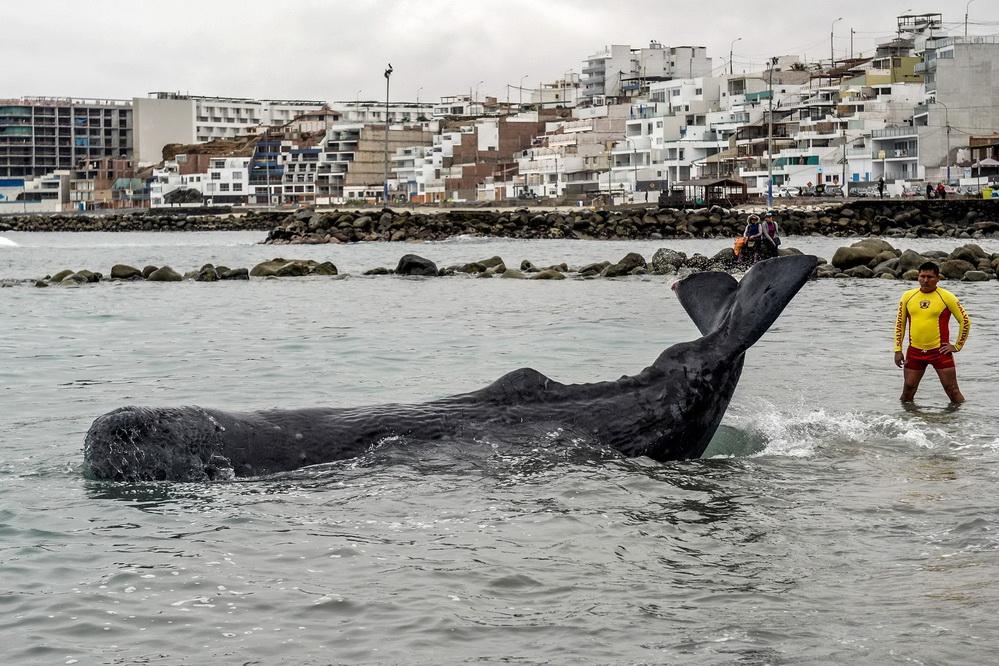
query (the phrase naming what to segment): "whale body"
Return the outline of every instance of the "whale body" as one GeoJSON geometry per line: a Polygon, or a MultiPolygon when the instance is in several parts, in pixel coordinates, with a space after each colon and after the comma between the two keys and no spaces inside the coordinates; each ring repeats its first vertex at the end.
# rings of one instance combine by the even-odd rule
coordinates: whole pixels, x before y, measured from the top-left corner
{"type": "Polygon", "coordinates": [[[767,259],[754,265],[739,283],[728,273],[706,272],[691,275],[673,284],[674,292],[703,337],[666,348],[652,364],[637,374],[597,383],[562,384],[529,367],[511,372],[482,389],[420,404],[389,404],[361,407],[233,412],[192,406],[172,408],[121,407],[95,419],[83,443],[85,464],[93,478],[122,481],[210,481],[269,474],[359,456],[387,437],[402,437],[408,442],[434,441],[445,437],[484,438],[499,432],[532,433],[555,426],[629,457],[647,456],[660,462],[700,457],[717,429],[738,382],[747,350],[764,334],[814,271],[818,260],[808,254],[767,259]]]}

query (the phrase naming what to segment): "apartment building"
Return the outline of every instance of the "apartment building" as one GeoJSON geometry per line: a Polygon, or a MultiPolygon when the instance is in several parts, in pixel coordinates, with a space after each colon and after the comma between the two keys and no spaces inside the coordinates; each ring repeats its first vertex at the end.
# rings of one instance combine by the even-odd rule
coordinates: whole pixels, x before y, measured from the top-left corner
{"type": "Polygon", "coordinates": [[[354,101],[335,101],[330,103],[330,108],[341,116],[339,120],[349,123],[372,124],[383,124],[387,116],[389,123],[397,123],[412,124],[425,121],[429,121],[434,114],[435,104],[428,102],[415,102],[401,101],[389,103],[387,113],[385,101],[356,100],[354,101]]]}
{"type": "Polygon", "coordinates": [[[0,100],[0,178],[41,176],[56,170],[70,170],[80,162],[108,157],[130,159],[133,153],[133,110],[130,102],[122,100],[71,98],[27,97],[14,99],[0,100]]]}
{"type": "Polygon", "coordinates": [[[73,207],[78,210],[123,207],[126,202],[123,198],[115,196],[115,184],[121,179],[132,179],[135,175],[134,161],[127,159],[117,159],[109,157],[81,162],[71,173],[69,199],[73,207]]]}
{"type": "Polygon", "coordinates": [[[968,152],[970,136],[999,132],[999,35],[937,38],[927,42],[923,63],[915,69],[925,77],[926,103],[917,107],[913,117],[918,137],[919,162],[929,179],[952,181],[957,178],[957,150],[968,152]]]}
{"type": "Polygon", "coordinates": [[[135,118],[135,159],[139,165],[159,163],[163,158],[163,146],[172,143],[186,145],[252,134],[260,134],[266,127],[286,125],[297,117],[310,112],[322,111],[327,103],[317,100],[263,100],[236,98],[196,96],[170,92],[154,92],[145,97],[137,97],[132,100],[135,118]]]}
{"type": "Polygon", "coordinates": [[[648,48],[633,48],[629,45],[610,45],[584,59],[582,74],[582,98],[592,104],[600,104],[603,97],[619,97],[641,93],[647,82],[680,77],[692,78],[711,75],[712,63],[703,46],[688,46],[668,47],[652,40],[648,48]]]}

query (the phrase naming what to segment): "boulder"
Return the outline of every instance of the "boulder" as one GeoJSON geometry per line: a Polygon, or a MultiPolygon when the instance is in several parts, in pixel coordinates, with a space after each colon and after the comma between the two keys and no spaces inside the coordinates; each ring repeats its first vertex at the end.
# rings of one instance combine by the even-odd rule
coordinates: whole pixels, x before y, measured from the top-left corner
{"type": "Polygon", "coordinates": [[[609,261],[603,261],[599,262],[593,263],[582,266],[578,270],[579,275],[596,275],[600,274],[611,265],[609,261]]]}
{"type": "Polygon", "coordinates": [[[871,261],[875,259],[881,250],[871,245],[864,245],[858,246],[856,243],[854,246],[838,248],[832,258],[831,263],[838,268],[845,270],[857,266],[867,266],[871,261]]]}
{"type": "Polygon", "coordinates": [[[221,267],[217,269],[220,280],[249,280],[249,272],[247,268],[243,268],[229,269],[221,267]]]}
{"type": "Polygon", "coordinates": [[[605,277],[618,277],[631,274],[636,268],[646,268],[646,262],[640,254],[636,253],[629,253],[615,264],[606,267],[601,274],[605,277]]]}
{"type": "Polygon", "coordinates": [[[121,264],[116,264],[111,269],[110,275],[111,279],[127,280],[143,278],[142,271],[132,266],[121,264]]]}
{"type": "Polygon", "coordinates": [[[910,269],[903,272],[901,276],[901,279],[909,281],[916,281],[918,278],[919,269],[910,269]]]}
{"type": "Polygon", "coordinates": [[[532,275],[531,279],[540,280],[560,280],[565,279],[565,275],[560,271],[549,268],[540,271],[532,275]]]}
{"type": "Polygon", "coordinates": [[[220,279],[219,275],[214,266],[210,264],[206,264],[197,271],[194,277],[194,281],[205,282],[212,282],[217,281],[220,279]]]}
{"type": "Polygon", "coordinates": [[[171,282],[182,281],[182,276],[168,266],[164,266],[155,270],[149,274],[146,278],[149,281],[154,281],[171,282]]]}
{"type": "Polygon", "coordinates": [[[148,279],[150,274],[158,270],[158,266],[148,265],[143,268],[142,273],[143,278],[148,279]]]}
{"type": "Polygon", "coordinates": [[[976,270],[976,266],[966,261],[959,259],[951,259],[940,262],[940,272],[942,276],[948,279],[960,280],[967,272],[976,270]]]}
{"type": "Polygon", "coordinates": [[[408,254],[401,257],[395,270],[395,273],[401,275],[424,276],[438,276],[438,270],[436,264],[432,261],[414,254],[408,254]]]}
{"type": "Polygon", "coordinates": [[[968,282],[973,282],[988,281],[990,278],[989,274],[983,271],[976,270],[972,270],[965,273],[961,280],[968,282]]]}
{"type": "Polygon", "coordinates": [[[57,283],[61,282],[66,278],[74,274],[75,271],[67,269],[58,272],[50,277],[49,281],[53,283],[57,283]]]}
{"type": "Polygon", "coordinates": [[[904,273],[910,270],[918,270],[918,267],[928,260],[922,255],[912,250],[906,249],[899,258],[898,270],[904,273]]]}
{"type": "Polygon", "coordinates": [[[338,275],[338,269],[332,262],[326,261],[313,266],[310,274],[324,276],[334,276],[338,275]]]}
{"type": "Polygon", "coordinates": [[[847,269],[843,271],[847,276],[857,278],[871,278],[876,274],[871,269],[864,265],[860,265],[847,269]]]}
{"type": "Polygon", "coordinates": [[[363,275],[386,275],[391,274],[392,271],[390,269],[383,267],[378,267],[364,271],[363,275]]]}
{"type": "Polygon", "coordinates": [[[650,271],[654,274],[668,274],[677,273],[679,269],[686,265],[687,258],[684,253],[675,251],[668,248],[660,248],[654,254],[650,263],[650,271]]]}
{"type": "Polygon", "coordinates": [[[963,260],[969,263],[977,265],[979,259],[990,259],[992,256],[985,252],[981,247],[976,244],[967,244],[956,248],[948,255],[948,259],[956,259],[963,260]]]}

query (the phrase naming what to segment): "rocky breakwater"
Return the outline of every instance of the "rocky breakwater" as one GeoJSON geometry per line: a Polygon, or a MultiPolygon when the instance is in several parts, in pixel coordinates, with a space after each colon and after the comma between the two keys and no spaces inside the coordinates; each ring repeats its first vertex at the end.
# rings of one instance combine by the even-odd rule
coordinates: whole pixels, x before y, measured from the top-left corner
{"type": "MultiPolygon", "coordinates": [[[[289,215],[282,223],[271,230],[264,242],[268,244],[314,244],[368,241],[417,241],[440,240],[461,235],[534,239],[610,239],[728,238],[741,234],[751,211],[714,207],[691,209],[660,208],[601,211],[582,209],[549,211],[513,210],[473,210],[432,213],[384,209],[379,212],[301,210],[289,215]]],[[[873,200],[779,208],[775,213],[784,235],[987,238],[999,236],[999,202],[969,200],[931,201],[873,200]]]]}
{"type": "Polygon", "coordinates": [[[910,249],[899,250],[883,239],[868,238],[848,246],[838,248],[830,261],[819,266],[817,270],[817,277],[854,278],[873,278],[915,280],[918,274],[918,267],[926,261],[932,261],[938,264],[942,277],[953,280],[972,281],[986,281],[996,279],[999,272],[999,253],[987,253],[978,244],[970,243],[960,246],[949,252],[935,250],[919,252],[910,249]]]}
{"type": "Polygon", "coordinates": [[[206,231],[269,230],[286,219],[288,212],[248,212],[237,215],[189,214],[183,211],[145,211],[122,214],[105,213],[95,214],[15,215],[0,218],[0,231],[41,232],[129,232],[206,231]]]}
{"type": "Polygon", "coordinates": [[[248,280],[252,277],[269,278],[315,276],[339,276],[339,271],[332,262],[317,262],[313,260],[300,260],[276,258],[258,264],[251,269],[243,268],[232,268],[207,264],[183,274],[179,273],[169,266],[158,267],[150,265],[141,269],[125,264],[115,264],[106,278],[103,272],[84,270],[77,271],[66,269],[44,277],[34,282],[36,287],[62,286],[75,286],[106,281],[178,282],[186,280],[201,282],[210,282],[240,280],[248,280]]]}

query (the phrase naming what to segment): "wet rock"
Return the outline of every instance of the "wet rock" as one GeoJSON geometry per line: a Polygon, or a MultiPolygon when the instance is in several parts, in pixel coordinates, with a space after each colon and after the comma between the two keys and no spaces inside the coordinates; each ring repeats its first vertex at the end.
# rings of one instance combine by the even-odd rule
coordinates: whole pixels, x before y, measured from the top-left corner
{"type": "Polygon", "coordinates": [[[128,265],[120,264],[116,264],[111,269],[110,275],[111,279],[123,280],[138,279],[143,278],[142,271],[137,268],[128,265]]]}
{"type": "Polygon", "coordinates": [[[965,273],[960,280],[967,282],[976,282],[987,281],[991,279],[989,274],[983,271],[976,270],[972,270],[965,273]]]}
{"type": "Polygon", "coordinates": [[[682,267],[686,265],[687,258],[684,253],[675,251],[668,248],[660,248],[654,254],[650,263],[650,272],[654,274],[673,274],[678,272],[682,267]]]}
{"type": "Polygon", "coordinates": [[[629,253],[615,264],[608,266],[603,270],[602,275],[609,278],[615,277],[619,277],[631,274],[637,268],[646,268],[646,261],[640,254],[634,253],[629,253]]]}
{"type": "Polygon", "coordinates": [[[540,280],[560,280],[565,279],[566,276],[560,271],[548,268],[540,271],[532,275],[531,279],[540,280]]]}
{"type": "Polygon", "coordinates": [[[976,266],[967,261],[959,259],[952,259],[939,262],[940,273],[944,278],[957,280],[961,279],[967,272],[976,270],[976,266]]]}
{"type": "Polygon", "coordinates": [[[438,276],[438,269],[436,265],[433,261],[414,254],[407,254],[401,257],[395,270],[395,273],[400,275],[421,276],[438,276]]]}
{"type": "Polygon", "coordinates": [[[183,280],[181,275],[168,266],[164,266],[155,270],[149,274],[146,278],[148,281],[159,282],[178,282],[183,280]]]}

